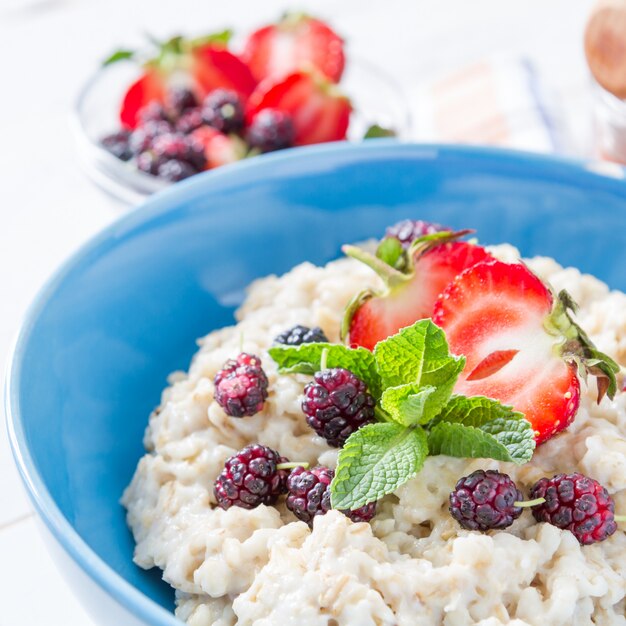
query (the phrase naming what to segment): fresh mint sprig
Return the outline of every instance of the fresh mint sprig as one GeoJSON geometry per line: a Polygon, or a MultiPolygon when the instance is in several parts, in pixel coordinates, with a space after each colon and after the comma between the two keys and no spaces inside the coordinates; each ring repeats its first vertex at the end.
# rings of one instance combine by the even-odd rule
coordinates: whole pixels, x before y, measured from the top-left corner
{"type": "Polygon", "coordinates": [[[275,346],[268,352],[278,364],[280,373],[314,373],[320,369],[323,352],[327,367],[342,367],[351,371],[367,384],[370,392],[378,401],[377,416],[380,421],[363,427],[351,435],[340,452],[335,477],[331,485],[331,502],[335,509],[356,509],[391,493],[419,473],[428,455],[445,454],[451,456],[475,458],[490,458],[522,464],[531,459],[535,445],[532,427],[522,414],[489,398],[452,395],[453,388],[465,364],[465,358],[450,354],[444,331],[428,319],[424,319],[377,344],[373,353],[362,348],[353,349],[335,343],[304,344],[298,347],[275,346]]]}

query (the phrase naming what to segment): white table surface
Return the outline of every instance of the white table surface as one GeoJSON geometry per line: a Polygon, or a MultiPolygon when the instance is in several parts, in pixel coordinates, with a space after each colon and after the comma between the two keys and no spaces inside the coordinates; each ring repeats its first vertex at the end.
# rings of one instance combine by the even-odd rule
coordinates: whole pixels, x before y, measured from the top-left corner
{"type": "MultiPolygon", "coordinates": [[[[115,47],[139,42],[144,31],[161,37],[180,31],[210,31],[231,24],[241,31],[274,17],[287,8],[303,8],[328,17],[349,42],[350,50],[383,66],[410,91],[420,80],[496,53],[524,54],[534,60],[544,79],[557,94],[571,131],[587,125],[588,76],[582,52],[582,31],[592,0],[530,0],[515,3],[498,0],[389,0],[385,3],[356,0],[321,0],[292,3],[275,0],[252,0],[156,2],[149,0],[0,0],[0,183],[0,281],[3,297],[0,306],[0,358],[5,362],[23,313],[37,290],[54,269],[85,240],[122,213],[123,209],[93,185],[81,172],[68,126],[68,114],[78,88],[102,58],[115,47]]],[[[92,623],[55,569],[38,534],[32,510],[13,465],[5,430],[2,426],[0,438],[0,626],[88,626],[92,623]]],[[[574,140],[572,150],[583,149],[574,140]]]]}

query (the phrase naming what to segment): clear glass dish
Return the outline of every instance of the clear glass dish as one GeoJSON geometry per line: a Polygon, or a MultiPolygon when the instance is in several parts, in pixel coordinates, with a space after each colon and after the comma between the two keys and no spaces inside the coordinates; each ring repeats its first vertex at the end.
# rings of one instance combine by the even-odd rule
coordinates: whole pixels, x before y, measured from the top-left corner
{"type": "MultiPolygon", "coordinates": [[[[78,95],[72,117],[72,124],[82,168],[95,184],[114,197],[131,206],[139,204],[152,194],[172,184],[140,171],[131,163],[122,161],[111,154],[98,143],[101,138],[119,128],[118,109],[126,88],[138,76],[139,68],[131,63],[118,63],[98,70],[86,83],[78,95]]],[[[341,81],[341,88],[351,98],[354,108],[348,133],[348,141],[359,141],[372,124],[393,129],[400,140],[410,139],[411,118],[407,99],[402,89],[392,77],[372,63],[359,59],[350,58],[341,81]]]]}
{"type": "Polygon", "coordinates": [[[596,155],[603,159],[626,165],[626,100],[622,100],[596,84],[595,89],[594,115],[595,149],[596,155]]]}

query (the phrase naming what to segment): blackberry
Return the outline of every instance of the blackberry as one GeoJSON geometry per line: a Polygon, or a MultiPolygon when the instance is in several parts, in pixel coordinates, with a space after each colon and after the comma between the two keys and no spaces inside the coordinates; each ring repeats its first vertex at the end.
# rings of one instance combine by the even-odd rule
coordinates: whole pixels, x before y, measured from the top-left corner
{"type": "Polygon", "coordinates": [[[310,328],[301,325],[297,325],[280,334],[274,339],[274,343],[283,344],[291,346],[297,346],[306,343],[325,343],[329,341],[322,329],[318,327],[310,328]]]}
{"type": "Polygon", "coordinates": [[[176,122],[176,131],[187,135],[204,124],[202,110],[198,107],[192,108],[185,111],[176,122]]]}
{"type": "Polygon", "coordinates": [[[151,121],[134,130],[131,135],[129,140],[129,144],[131,152],[135,156],[152,148],[152,143],[156,137],[173,132],[172,126],[167,122],[163,121],[151,121]]]}
{"type": "Polygon", "coordinates": [[[449,511],[464,529],[485,531],[492,529],[501,529],[509,526],[521,515],[523,508],[514,504],[523,500],[522,494],[513,481],[508,475],[492,470],[477,470],[468,476],[460,479],[457,483],[455,489],[450,495],[450,502],[449,511]]]}
{"type": "Polygon", "coordinates": [[[136,156],[150,149],[152,145],[153,136],[149,134],[142,128],[138,128],[130,135],[129,146],[132,155],[136,156]]]}
{"type": "Polygon", "coordinates": [[[215,399],[228,415],[235,417],[252,416],[261,410],[268,395],[268,379],[262,368],[260,358],[242,352],[237,358],[228,360],[221,371],[217,374],[214,380],[215,388],[215,399]]]}
{"type": "Polygon", "coordinates": [[[166,99],[166,109],[174,119],[178,119],[186,111],[198,106],[198,101],[193,91],[184,87],[174,87],[167,92],[166,99]]]}
{"type": "Polygon", "coordinates": [[[206,158],[203,151],[185,136],[179,133],[167,133],[154,138],[152,142],[152,149],[157,157],[162,157],[168,160],[173,159],[187,162],[197,171],[204,169],[206,162],[206,158]]]}
{"type": "Polygon", "coordinates": [[[387,228],[385,237],[393,237],[399,240],[402,245],[405,249],[409,247],[414,240],[422,236],[442,231],[449,229],[436,223],[431,223],[420,220],[411,220],[407,219],[399,222],[394,225],[387,228]]]}
{"type": "Polygon", "coordinates": [[[162,156],[169,159],[179,159],[186,160],[188,154],[190,149],[190,145],[186,137],[178,133],[166,133],[155,137],[152,144],[152,148],[157,156],[162,156]]]}
{"type": "Polygon", "coordinates": [[[253,119],[248,129],[246,138],[250,146],[259,150],[263,153],[284,149],[293,146],[295,137],[295,130],[291,116],[287,113],[276,109],[267,108],[260,111],[253,119]]]}
{"type": "Polygon", "coordinates": [[[219,506],[226,510],[232,506],[237,506],[247,509],[252,509],[262,504],[269,505],[275,503],[279,495],[286,493],[287,470],[277,468],[278,464],[287,462],[286,458],[280,457],[276,451],[268,447],[256,444],[247,446],[226,461],[224,468],[216,480],[214,486],[214,493],[219,506]]]}
{"type": "Polygon", "coordinates": [[[205,99],[203,103],[202,111],[204,122],[209,125],[226,134],[231,133],[238,133],[243,129],[244,123],[244,110],[242,102],[236,92],[225,89],[216,89],[210,93],[205,99]]]}
{"type": "Polygon", "coordinates": [[[129,145],[130,135],[128,131],[123,130],[106,136],[101,139],[101,145],[108,151],[116,157],[124,161],[128,161],[133,155],[129,145]]]}
{"type": "MultiPolygon", "coordinates": [[[[333,470],[323,466],[318,466],[308,470],[298,466],[292,470],[287,480],[288,495],[286,501],[287,508],[291,511],[301,520],[312,526],[314,517],[319,515],[323,515],[331,509],[330,484],[334,476],[333,470]]],[[[341,511],[354,522],[369,522],[376,513],[376,503],[374,502],[352,511],[341,511]]]]}
{"type": "Polygon", "coordinates": [[[531,498],[544,498],[545,502],[531,508],[536,521],[549,523],[562,529],[570,530],[583,546],[604,540],[614,533],[617,529],[614,513],[614,502],[605,488],[596,481],[579,473],[559,474],[550,479],[542,478],[531,488],[531,498]]]}
{"type": "Polygon", "coordinates": [[[166,162],[166,158],[157,156],[152,150],[148,150],[139,154],[136,159],[136,165],[139,170],[152,175],[157,175],[160,166],[166,162]]]}
{"type": "Polygon", "coordinates": [[[170,159],[158,166],[157,175],[161,178],[174,182],[176,182],[192,176],[199,172],[192,165],[184,161],[174,159],[170,159]]]}
{"type": "Polygon", "coordinates": [[[141,125],[153,121],[157,122],[162,121],[170,122],[170,119],[164,107],[160,103],[152,101],[138,111],[139,124],[141,125]]]}
{"type": "Polygon", "coordinates": [[[368,393],[366,384],[351,372],[342,368],[332,368],[317,372],[314,376],[314,380],[305,387],[302,408],[308,424],[332,446],[341,447],[349,436],[363,425],[373,422],[375,401],[373,397],[368,393]]]}

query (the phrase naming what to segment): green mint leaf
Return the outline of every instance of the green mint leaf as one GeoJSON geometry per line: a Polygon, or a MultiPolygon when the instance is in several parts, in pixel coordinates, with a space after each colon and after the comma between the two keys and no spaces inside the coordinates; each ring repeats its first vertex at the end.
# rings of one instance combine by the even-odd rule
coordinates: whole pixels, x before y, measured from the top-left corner
{"type": "Polygon", "coordinates": [[[135,56],[135,51],[125,49],[121,49],[114,52],[107,58],[102,62],[102,66],[105,67],[114,64],[123,60],[132,60],[135,56]]]}
{"type": "Polygon", "coordinates": [[[341,367],[349,370],[366,383],[368,390],[377,400],[381,393],[381,382],[376,367],[374,356],[370,351],[364,348],[351,349],[341,344],[324,343],[305,343],[297,347],[280,345],[276,345],[269,349],[269,354],[278,365],[280,373],[298,373],[313,374],[320,370],[321,357],[324,350],[328,350],[326,364],[328,368],[341,367]]]}
{"type": "MultiPolygon", "coordinates": [[[[443,403],[437,397],[437,389],[432,386],[419,387],[415,382],[410,384],[386,388],[381,397],[381,406],[394,421],[405,426],[428,423],[441,409],[443,403]]],[[[448,401],[444,399],[443,404],[448,401]]]]}
{"type": "Polygon", "coordinates": [[[438,392],[449,397],[457,378],[465,364],[465,358],[450,355],[445,333],[429,319],[419,321],[376,345],[374,355],[384,388],[415,382],[419,386],[431,385],[438,388],[438,392]]]}
{"type": "Polygon", "coordinates": [[[364,426],[350,436],[339,454],[337,469],[331,485],[331,500],[333,508],[341,510],[353,510],[393,492],[400,486],[415,476],[421,469],[428,452],[426,433],[421,428],[415,427],[407,428],[395,423],[376,423],[364,426]]]}
{"type": "Polygon", "coordinates": [[[522,464],[531,460],[535,446],[534,433],[531,425],[522,414],[489,398],[478,396],[474,397],[454,396],[434,420],[428,436],[430,454],[442,454],[464,458],[490,458],[522,464]]]}
{"type": "Polygon", "coordinates": [[[377,124],[372,124],[367,130],[364,135],[363,139],[378,138],[394,137],[398,134],[392,129],[386,128],[381,126],[377,124]]]}

